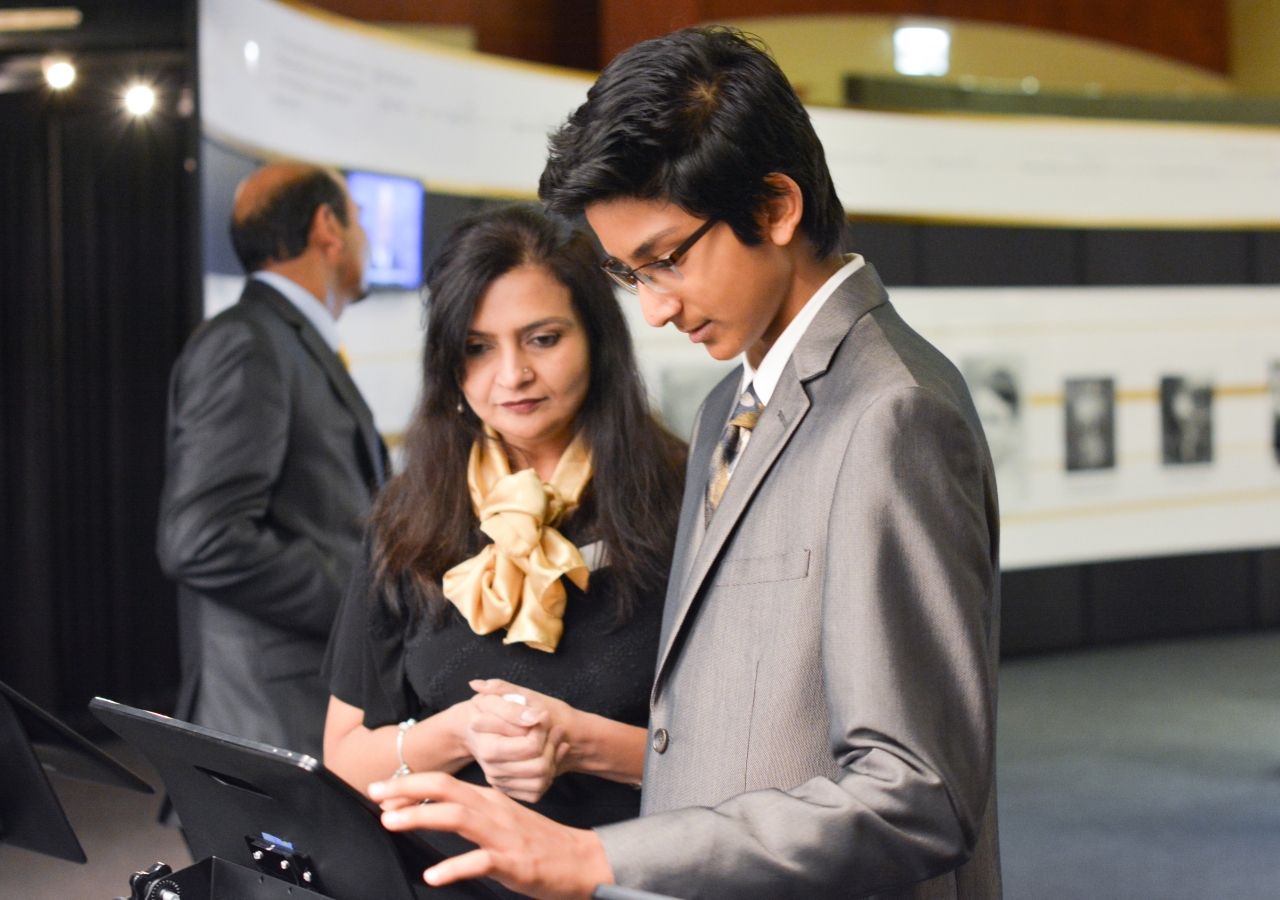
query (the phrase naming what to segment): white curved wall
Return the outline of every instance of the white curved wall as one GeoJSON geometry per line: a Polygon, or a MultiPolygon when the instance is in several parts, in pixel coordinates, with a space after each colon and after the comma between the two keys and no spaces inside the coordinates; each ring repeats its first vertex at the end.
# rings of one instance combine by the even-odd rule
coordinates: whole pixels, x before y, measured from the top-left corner
{"type": "Polygon", "coordinates": [[[546,134],[584,99],[590,81],[561,72],[428,46],[384,31],[301,10],[269,0],[202,0],[200,16],[201,113],[205,129],[219,137],[273,153],[353,168],[417,177],[435,190],[532,196],[544,163],[546,134]],[[250,42],[258,48],[246,56],[250,42]]]}
{"type": "MultiPolygon", "coordinates": [[[[1002,453],[1000,476],[1005,568],[1280,544],[1280,464],[1271,443],[1274,420],[1267,373],[1280,356],[1280,290],[1271,288],[1192,288],[1184,289],[896,290],[893,295],[905,317],[965,369],[1002,368],[1018,377],[1021,401],[1016,420],[990,436],[1002,453]],[[1091,473],[1065,471],[1064,382],[1079,377],[1110,377],[1116,386],[1116,467],[1091,473]],[[1213,384],[1211,461],[1169,465],[1161,457],[1160,379],[1173,374],[1213,384]]],[[[200,45],[202,122],[209,133],[259,152],[419,178],[435,191],[533,197],[545,158],[545,136],[584,100],[589,81],[564,71],[427,48],[382,32],[266,0],[202,0],[200,45]],[[244,53],[250,40],[257,46],[256,62],[244,53]]],[[[892,114],[812,108],[845,207],[856,213],[951,221],[1159,227],[1280,227],[1280,130],[1057,120],[892,114]]],[[[418,381],[417,299],[409,294],[372,297],[339,323],[352,350],[353,371],[383,431],[394,437],[407,423],[418,381]]],[[[633,301],[624,298],[649,390],[674,425],[687,427],[699,399],[725,370],[673,330],[644,327],[633,301]]],[[[208,301],[233,299],[239,281],[210,275],[208,301]]]]}
{"type": "MultiPolygon", "coordinates": [[[[200,21],[201,99],[204,127],[219,137],[273,153],[421,178],[433,190],[532,197],[545,159],[545,138],[584,98],[590,82],[577,73],[426,46],[380,30],[266,0],[202,0],[200,21]],[[252,63],[244,50],[250,41],[258,48],[252,63]]],[[[1071,120],[898,114],[814,107],[812,117],[827,151],[840,194],[849,212],[966,221],[1160,227],[1280,227],[1280,129],[1071,120]]]]}

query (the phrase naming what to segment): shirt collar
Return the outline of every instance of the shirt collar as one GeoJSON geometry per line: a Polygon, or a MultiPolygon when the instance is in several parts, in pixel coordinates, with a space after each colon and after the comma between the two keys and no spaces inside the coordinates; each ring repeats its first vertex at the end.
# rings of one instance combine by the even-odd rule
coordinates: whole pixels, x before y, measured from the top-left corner
{"type": "Polygon", "coordinates": [[[849,254],[844,256],[845,264],[818,289],[787,326],[766,354],[757,370],[744,359],[741,392],[753,385],[762,406],[769,402],[783,371],[793,352],[817,314],[842,283],[865,265],[865,261],[860,254],[849,254]]]}
{"type": "Polygon", "coordinates": [[[334,318],[325,304],[307,290],[288,278],[276,272],[266,271],[257,271],[251,277],[264,283],[276,290],[301,312],[316,329],[330,349],[337,352],[342,340],[334,318]]]}

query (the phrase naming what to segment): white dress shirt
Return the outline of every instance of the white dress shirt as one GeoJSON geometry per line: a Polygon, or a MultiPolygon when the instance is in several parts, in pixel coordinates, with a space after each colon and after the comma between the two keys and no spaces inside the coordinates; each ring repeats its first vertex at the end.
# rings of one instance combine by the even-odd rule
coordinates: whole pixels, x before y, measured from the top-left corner
{"type": "Polygon", "coordinates": [[[337,354],[341,342],[341,338],[336,326],[336,320],[326,305],[309,291],[288,278],[278,273],[269,271],[260,271],[253,273],[252,278],[263,282],[278,291],[308,319],[331,349],[337,354]]]}
{"type": "MultiPolygon", "coordinates": [[[[846,263],[817,290],[787,326],[763,358],[757,370],[743,357],[743,373],[740,395],[753,383],[762,408],[768,404],[784,369],[796,347],[823,306],[841,284],[866,264],[860,254],[849,254],[844,257],[846,263]]],[[[744,431],[740,434],[736,453],[729,463],[730,478],[751,437],[751,431],[744,431]]]]}

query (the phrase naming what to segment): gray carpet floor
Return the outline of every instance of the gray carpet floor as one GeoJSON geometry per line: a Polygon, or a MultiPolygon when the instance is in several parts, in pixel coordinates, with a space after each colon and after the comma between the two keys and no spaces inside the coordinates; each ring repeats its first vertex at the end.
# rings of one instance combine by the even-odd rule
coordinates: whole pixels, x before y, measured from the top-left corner
{"type": "MultiPolygon", "coordinates": [[[[142,795],[114,788],[71,780],[54,774],[49,778],[89,860],[82,866],[0,844],[0,900],[109,900],[129,894],[128,875],[161,860],[178,869],[192,862],[178,830],[159,825],[156,820],[161,800],[160,795],[142,795]]],[[[103,748],[151,784],[159,788],[161,781],[142,756],[121,741],[104,744],[103,748]]]]}
{"type": "Polygon", "coordinates": [[[1201,900],[1205,898],[1280,899],[1280,634],[1266,633],[1102,650],[1007,663],[1002,670],[1000,691],[999,804],[1006,900],[1201,900]]]}
{"type": "MultiPolygon", "coordinates": [[[[999,771],[1000,823],[1006,900],[1273,900],[1280,897],[1280,633],[1264,633],[1092,651],[1008,662],[1001,673],[999,771]]],[[[158,799],[56,778],[55,785],[91,861],[80,867],[0,845],[0,899],[7,900],[105,900],[125,893],[129,873],[159,859],[179,867],[189,861],[178,833],[154,824],[158,799]]],[[[114,745],[109,749],[155,784],[155,776],[129,748],[114,745]]]]}

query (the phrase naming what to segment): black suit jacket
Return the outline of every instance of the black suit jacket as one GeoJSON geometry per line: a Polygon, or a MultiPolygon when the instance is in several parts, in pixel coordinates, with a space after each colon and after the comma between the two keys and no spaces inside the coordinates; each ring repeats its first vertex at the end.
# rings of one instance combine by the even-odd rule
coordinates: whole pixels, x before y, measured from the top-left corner
{"type": "Polygon", "coordinates": [[[369,410],[342,363],[306,318],[284,297],[265,283],[250,279],[238,304],[202,325],[189,340],[172,373],[169,396],[165,485],[161,500],[157,548],[163,570],[178,583],[183,646],[183,678],[178,715],[208,727],[319,756],[328,691],[318,676],[326,641],[351,570],[357,562],[363,526],[373,495],[385,479],[386,453],[369,410]]]}

